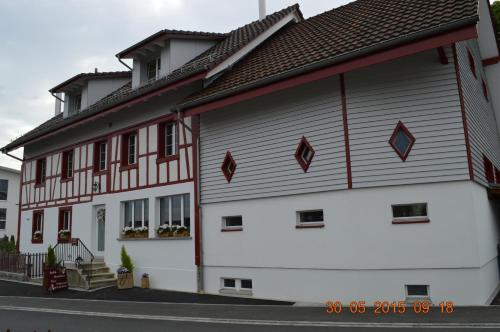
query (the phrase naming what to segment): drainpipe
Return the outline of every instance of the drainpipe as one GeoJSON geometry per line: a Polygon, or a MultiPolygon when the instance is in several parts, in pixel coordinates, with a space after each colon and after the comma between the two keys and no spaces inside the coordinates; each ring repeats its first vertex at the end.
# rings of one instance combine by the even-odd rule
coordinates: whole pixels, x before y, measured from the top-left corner
{"type": "Polygon", "coordinates": [[[129,69],[130,70],[132,71],[133,69],[123,61],[120,57],[116,56],[119,62],[129,69]]]}

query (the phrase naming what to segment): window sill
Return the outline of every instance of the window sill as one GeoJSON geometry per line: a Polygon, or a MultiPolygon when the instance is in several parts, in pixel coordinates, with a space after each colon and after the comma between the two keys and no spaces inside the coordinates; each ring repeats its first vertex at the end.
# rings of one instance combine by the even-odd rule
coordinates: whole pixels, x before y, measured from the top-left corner
{"type": "Polygon", "coordinates": [[[35,184],[35,188],[41,188],[45,187],[45,183],[41,183],[39,184],[35,184]]]}
{"type": "Polygon", "coordinates": [[[93,176],[105,175],[108,174],[108,170],[103,170],[99,171],[93,171],[93,176]]]}
{"type": "Polygon", "coordinates": [[[136,169],[138,168],[138,164],[136,162],[135,164],[129,165],[124,165],[120,166],[119,170],[122,171],[130,170],[132,169],[136,169]]]}
{"type": "Polygon", "coordinates": [[[229,295],[246,296],[252,296],[253,294],[254,293],[250,290],[246,290],[240,289],[240,290],[228,288],[223,288],[219,290],[220,295],[221,294],[229,295]]]}
{"type": "Polygon", "coordinates": [[[156,159],[156,163],[159,164],[164,163],[170,161],[177,160],[179,159],[179,155],[173,155],[171,156],[163,157],[159,157],[156,159]]]}
{"type": "Polygon", "coordinates": [[[325,224],[323,223],[312,223],[310,224],[299,224],[294,227],[297,229],[307,229],[324,228],[325,226],[325,224]]]}
{"type": "Polygon", "coordinates": [[[145,238],[117,238],[117,241],[162,241],[181,240],[190,240],[193,238],[190,236],[182,236],[184,237],[179,236],[177,237],[165,237],[145,238]]]}
{"type": "Polygon", "coordinates": [[[243,231],[243,227],[235,227],[233,228],[223,228],[222,227],[221,232],[239,232],[243,231]]]}
{"type": "Polygon", "coordinates": [[[43,239],[36,240],[32,239],[31,242],[33,244],[41,244],[43,243],[43,239]]]}
{"type": "Polygon", "coordinates": [[[398,219],[394,219],[392,220],[392,224],[398,225],[401,224],[415,224],[430,223],[430,219],[425,217],[421,218],[416,218],[398,219]]]}
{"type": "Polygon", "coordinates": [[[73,177],[69,178],[61,178],[60,182],[63,183],[69,182],[73,180],[73,177]]]}

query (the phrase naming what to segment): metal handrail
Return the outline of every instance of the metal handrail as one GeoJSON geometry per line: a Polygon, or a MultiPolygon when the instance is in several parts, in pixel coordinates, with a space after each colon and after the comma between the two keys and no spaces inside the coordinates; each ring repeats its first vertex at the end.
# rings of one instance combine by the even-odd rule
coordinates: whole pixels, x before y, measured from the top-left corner
{"type": "Polygon", "coordinates": [[[54,248],[56,259],[59,265],[65,266],[65,262],[70,262],[74,263],[76,268],[82,270],[82,274],[87,277],[86,278],[88,288],[90,288],[90,281],[92,277],[93,262],[95,258],[93,254],[81,240],[79,238],[73,239],[67,242],[61,242],[57,244],[54,248]]]}

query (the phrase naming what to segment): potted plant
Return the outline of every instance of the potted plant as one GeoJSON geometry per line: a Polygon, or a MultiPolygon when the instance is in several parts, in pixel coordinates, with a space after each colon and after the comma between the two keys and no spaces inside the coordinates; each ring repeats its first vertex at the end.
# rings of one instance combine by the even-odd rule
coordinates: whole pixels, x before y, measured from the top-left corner
{"type": "Polygon", "coordinates": [[[58,232],[59,240],[65,242],[69,240],[70,238],[70,232],[71,231],[62,229],[58,232]]]}
{"type": "Polygon", "coordinates": [[[148,238],[149,236],[149,231],[148,227],[144,226],[143,227],[139,227],[135,229],[135,237],[138,238],[148,238]]]}
{"type": "Polygon", "coordinates": [[[42,232],[40,231],[35,231],[33,234],[33,239],[37,241],[41,240],[42,238],[42,232]]]}
{"type": "Polygon", "coordinates": [[[50,288],[49,287],[49,277],[50,273],[57,269],[57,266],[55,254],[54,250],[51,245],[48,246],[46,260],[43,267],[43,287],[46,289],[50,288]]]}
{"type": "Polygon", "coordinates": [[[166,237],[172,237],[173,235],[173,231],[171,227],[167,224],[163,224],[162,226],[161,224],[157,230],[157,234],[158,236],[163,238],[166,237]]]}
{"type": "Polygon", "coordinates": [[[135,235],[135,231],[133,227],[132,227],[126,226],[128,227],[124,227],[122,231],[122,234],[124,238],[133,238],[135,235]]]}
{"type": "Polygon", "coordinates": [[[121,265],[117,272],[117,285],[118,289],[129,289],[133,288],[134,284],[133,277],[133,271],[134,267],[131,259],[129,255],[128,255],[124,246],[122,246],[121,251],[121,265]]]}
{"type": "Polygon", "coordinates": [[[183,226],[177,226],[177,227],[174,233],[174,236],[181,237],[189,236],[189,231],[187,227],[183,226]]]}
{"type": "Polygon", "coordinates": [[[145,289],[149,289],[150,285],[149,280],[149,274],[147,273],[143,273],[141,280],[141,288],[145,289]]]}

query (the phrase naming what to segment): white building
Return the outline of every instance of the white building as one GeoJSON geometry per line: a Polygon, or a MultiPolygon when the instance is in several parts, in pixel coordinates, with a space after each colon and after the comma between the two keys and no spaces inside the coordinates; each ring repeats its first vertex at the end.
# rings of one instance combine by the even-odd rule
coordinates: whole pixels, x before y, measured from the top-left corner
{"type": "Polygon", "coordinates": [[[19,200],[20,178],[20,171],[18,170],[0,166],[0,239],[6,236],[10,238],[12,235],[16,239],[18,238],[17,233],[18,218],[19,206],[18,208],[19,200]]]}
{"type": "Polygon", "coordinates": [[[225,34],[163,30],[117,54],[118,59],[133,59],[130,83],[121,74],[99,73],[79,75],[50,90],[54,94],[64,93],[65,111],[3,148],[4,153],[24,145],[20,230],[20,251],[43,251],[49,245],[78,238],[113,269],[120,265],[119,249],[124,244],[136,265],[136,281],[143,272],[150,273],[153,288],[308,302],[400,300],[428,297],[435,303],[452,300],[457,304],[485,304],[499,288],[498,233],[498,201],[500,177],[500,94],[491,88],[498,78],[500,55],[487,0],[444,0],[436,3],[423,0],[361,0],[305,20],[296,5],[225,34]],[[170,225],[185,226],[173,236],[158,235],[170,225]]]}

